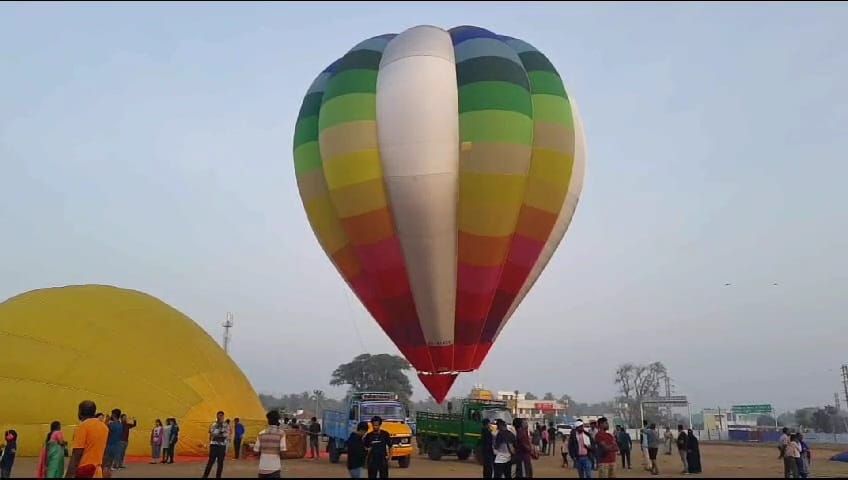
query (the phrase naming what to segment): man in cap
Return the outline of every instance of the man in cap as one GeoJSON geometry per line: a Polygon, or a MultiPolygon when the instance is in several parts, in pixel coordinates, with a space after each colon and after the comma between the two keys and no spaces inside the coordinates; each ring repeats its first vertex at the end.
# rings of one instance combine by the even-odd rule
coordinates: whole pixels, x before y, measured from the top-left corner
{"type": "Polygon", "coordinates": [[[579,478],[592,478],[592,467],[591,456],[594,450],[594,442],[588,433],[584,431],[584,423],[579,420],[574,424],[574,428],[569,436],[568,445],[569,455],[574,459],[575,465],[578,471],[579,478]]]}
{"type": "Polygon", "coordinates": [[[363,442],[367,452],[367,462],[368,476],[370,479],[381,478],[389,478],[388,473],[388,464],[391,457],[391,438],[388,432],[381,429],[382,419],[378,416],[374,416],[371,420],[372,431],[365,435],[363,442]]]}

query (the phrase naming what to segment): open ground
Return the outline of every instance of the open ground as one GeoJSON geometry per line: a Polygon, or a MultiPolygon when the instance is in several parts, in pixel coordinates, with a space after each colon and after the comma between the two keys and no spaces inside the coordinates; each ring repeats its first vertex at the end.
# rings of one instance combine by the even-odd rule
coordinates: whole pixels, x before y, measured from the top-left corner
{"type": "MultiPolygon", "coordinates": [[[[782,462],[777,460],[777,450],[774,446],[711,444],[701,443],[703,473],[698,477],[713,478],[734,477],[739,478],[764,477],[779,478],[783,476],[782,462]]],[[[447,457],[440,461],[432,461],[423,456],[415,455],[409,469],[398,469],[394,461],[389,477],[403,478],[432,477],[451,478],[479,478],[482,470],[472,460],[460,461],[447,457]]],[[[206,461],[199,458],[181,458],[174,465],[150,465],[145,458],[133,458],[129,464],[129,468],[114,473],[113,478],[200,478],[206,461]]],[[[283,477],[296,478],[347,478],[343,457],[340,464],[330,464],[326,458],[318,460],[302,459],[284,461],[283,477]]],[[[812,471],[812,477],[848,477],[848,463],[831,462],[827,459],[841,450],[832,447],[814,448],[812,471]]],[[[560,456],[552,457],[542,457],[534,463],[534,478],[577,478],[576,469],[560,469],[560,456]]],[[[252,458],[238,461],[228,459],[225,466],[224,478],[256,478],[258,460],[252,458]]],[[[680,464],[676,451],[672,456],[660,455],[660,478],[680,478],[680,464]]],[[[37,460],[33,458],[19,458],[15,465],[13,477],[28,477],[34,475],[37,460]]],[[[640,469],[641,453],[633,451],[634,470],[617,472],[619,477],[630,478],[649,476],[646,472],[640,469]]]]}

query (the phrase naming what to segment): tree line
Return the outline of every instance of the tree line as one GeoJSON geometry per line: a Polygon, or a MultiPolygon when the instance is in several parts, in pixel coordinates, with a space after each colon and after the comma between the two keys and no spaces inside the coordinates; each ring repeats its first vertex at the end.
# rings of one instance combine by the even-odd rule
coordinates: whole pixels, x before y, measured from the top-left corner
{"type": "MultiPolygon", "coordinates": [[[[541,401],[557,401],[566,405],[569,415],[576,416],[618,414],[618,422],[633,428],[639,427],[642,402],[648,398],[665,396],[665,383],[670,380],[668,371],[661,361],[645,364],[624,363],[616,369],[613,380],[618,390],[617,396],[609,401],[594,403],[580,403],[567,394],[543,393],[541,401]]],[[[400,400],[408,406],[411,415],[418,411],[447,412],[448,402],[439,405],[431,396],[421,401],[411,401],[413,390],[407,372],[411,370],[411,365],[402,357],[386,354],[360,354],[350,362],[338,366],[331,374],[330,386],[348,386],[348,394],[355,391],[382,391],[397,393],[400,400]]],[[[848,433],[848,419],[833,407],[829,406],[824,408],[812,407],[784,413],[776,418],[777,424],[781,426],[810,428],[825,433],[848,433]]],[[[320,417],[324,409],[345,410],[348,397],[340,399],[329,398],[320,390],[277,396],[260,394],[260,400],[266,408],[278,408],[285,412],[293,413],[300,409],[320,417]]],[[[662,425],[688,424],[688,418],[664,408],[644,406],[644,418],[662,425]]],[[[757,425],[775,426],[775,418],[764,414],[758,418],[757,425]]],[[[526,400],[540,400],[538,396],[529,391],[525,393],[526,400]]],[[[457,406],[464,397],[452,397],[449,402],[457,406]]]]}

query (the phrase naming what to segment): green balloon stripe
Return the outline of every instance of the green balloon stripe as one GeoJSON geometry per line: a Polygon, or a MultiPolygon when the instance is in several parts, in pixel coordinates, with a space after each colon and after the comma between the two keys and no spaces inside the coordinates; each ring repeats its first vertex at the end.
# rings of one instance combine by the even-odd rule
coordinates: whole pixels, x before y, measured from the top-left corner
{"type": "Polygon", "coordinates": [[[531,88],[533,94],[541,94],[561,96],[567,98],[566,92],[564,88],[562,80],[558,74],[547,71],[529,71],[528,76],[530,80],[531,88]]]}
{"type": "Polygon", "coordinates": [[[323,103],[318,120],[318,126],[319,132],[337,125],[349,122],[367,120],[376,120],[376,93],[349,93],[332,99],[323,103]]]}
{"type": "Polygon", "coordinates": [[[322,101],[322,92],[314,92],[305,96],[299,113],[298,118],[302,118],[312,116],[317,116],[319,112],[322,101]]]}
{"type": "Polygon", "coordinates": [[[298,119],[295,128],[295,132],[293,146],[295,149],[308,142],[313,141],[317,141],[319,129],[318,124],[318,116],[316,115],[298,119]]]}
{"type": "Polygon", "coordinates": [[[554,73],[558,73],[555,68],[547,58],[547,57],[540,52],[536,51],[532,51],[530,52],[524,52],[519,55],[526,70],[528,71],[546,71],[554,73]]]}
{"type": "Polygon", "coordinates": [[[524,88],[529,91],[530,87],[526,72],[521,66],[508,59],[500,57],[478,57],[466,60],[456,65],[457,75],[457,82],[459,87],[472,83],[482,81],[502,81],[515,84],[524,88]]]}
{"type": "Polygon", "coordinates": [[[340,73],[348,70],[363,69],[378,70],[382,56],[382,52],[371,50],[356,50],[347,53],[342,59],[335,70],[335,74],[330,79],[331,83],[340,73]]]}
{"type": "Polygon", "coordinates": [[[572,126],[571,111],[570,105],[567,99],[563,97],[545,94],[537,94],[533,93],[532,99],[534,115],[533,119],[539,122],[560,124],[568,126],[572,126]]]}
{"type": "Polygon", "coordinates": [[[294,159],[296,175],[300,175],[316,169],[321,169],[322,161],[318,142],[314,140],[298,146],[294,151],[294,159]]]}
{"type": "Polygon", "coordinates": [[[501,81],[481,81],[462,86],[459,90],[459,112],[462,113],[481,110],[503,110],[521,113],[530,118],[533,118],[533,105],[527,90],[515,84],[501,81]]]}
{"type": "Polygon", "coordinates": [[[520,113],[498,110],[485,110],[460,114],[460,131],[462,141],[467,142],[513,143],[523,145],[532,145],[533,131],[533,120],[525,115],[520,113]]]}
{"type": "Polygon", "coordinates": [[[352,93],[375,93],[376,89],[377,74],[377,70],[361,69],[354,69],[341,72],[336,75],[330,83],[324,93],[323,100],[325,102],[337,97],[352,93]]]}

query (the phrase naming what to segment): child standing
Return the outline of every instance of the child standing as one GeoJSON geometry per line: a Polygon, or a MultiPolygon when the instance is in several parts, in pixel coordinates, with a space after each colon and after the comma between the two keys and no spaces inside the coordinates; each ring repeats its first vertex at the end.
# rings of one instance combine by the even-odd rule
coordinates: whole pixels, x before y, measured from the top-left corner
{"type": "Polygon", "coordinates": [[[151,432],[150,442],[151,442],[152,457],[151,464],[157,464],[160,460],[162,451],[163,429],[162,421],[156,418],[154,427],[151,432]]]}
{"type": "Polygon", "coordinates": [[[6,444],[3,450],[2,459],[0,459],[0,478],[11,478],[11,473],[15,460],[17,445],[17,433],[14,429],[4,432],[4,436],[6,444]]]}
{"type": "Polygon", "coordinates": [[[561,448],[562,463],[561,468],[568,468],[568,439],[569,441],[568,435],[564,435],[562,439],[561,448]]]}

